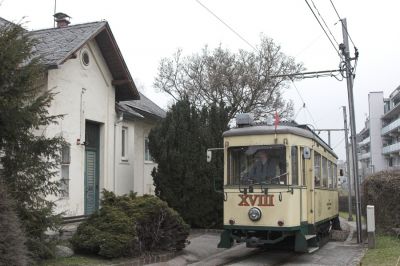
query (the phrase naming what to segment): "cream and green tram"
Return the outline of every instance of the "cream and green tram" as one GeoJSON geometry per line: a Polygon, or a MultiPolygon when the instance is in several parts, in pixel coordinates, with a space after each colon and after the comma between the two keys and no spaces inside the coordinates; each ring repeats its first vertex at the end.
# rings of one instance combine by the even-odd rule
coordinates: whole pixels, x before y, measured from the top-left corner
{"type": "Polygon", "coordinates": [[[306,126],[285,124],[276,126],[262,125],[244,125],[224,132],[224,203],[223,224],[224,228],[218,248],[230,248],[234,242],[245,242],[248,247],[271,246],[283,246],[294,245],[294,250],[298,252],[313,252],[326,241],[330,229],[340,227],[338,215],[337,167],[336,163],[337,157],[331,148],[311,130],[306,126]]]}

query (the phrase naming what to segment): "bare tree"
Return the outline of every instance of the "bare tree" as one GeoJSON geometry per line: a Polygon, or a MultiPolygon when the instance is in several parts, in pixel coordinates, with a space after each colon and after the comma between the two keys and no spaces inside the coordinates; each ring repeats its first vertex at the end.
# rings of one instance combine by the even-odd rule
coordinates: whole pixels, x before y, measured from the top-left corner
{"type": "Polygon", "coordinates": [[[296,73],[304,70],[303,65],[295,62],[294,58],[286,55],[281,51],[281,47],[265,36],[261,36],[260,44],[255,51],[239,50],[236,54],[219,47],[211,51],[206,46],[200,53],[184,57],[180,49],[170,58],[161,59],[158,75],[155,80],[154,86],[170,95],[176,100],[187,98],[197,106],[209,105],[223,102],[230,110],[229,117],[233,118],[238,112],[252,112],[256,118],[261,119],[277,111],[281,117],[290,117],[293,113],[293,101],[286,101],[282,96],[282,90],[288,87],[289,77],[273,77],[279,75],[296,73]]]}

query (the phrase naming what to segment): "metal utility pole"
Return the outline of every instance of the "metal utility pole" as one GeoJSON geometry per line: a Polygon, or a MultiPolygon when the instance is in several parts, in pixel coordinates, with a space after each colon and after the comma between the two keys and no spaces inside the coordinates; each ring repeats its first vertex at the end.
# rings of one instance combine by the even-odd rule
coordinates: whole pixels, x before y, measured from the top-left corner
{"type": "Polygon", "coordinates": [[[348,221],[353,221],[352,212],[352,184],[351,186],[352,181],[351,176],[351,172],[349,156],[349,149],[348,136],[347,119],[346,106],[341,106],[343,107],[344,127],[345,135],[346,155],[347,172],[348,190],[348,212],[349,214],[348,221]]]}
{"type": "Polygon", "coordinates": [[[357,239],[357,243],[362,243],[361,224],[361,209],[359,181],[358,170],[357,142],[356,141],[356,128],[354,104],[353,87],[353,77],[350,54],[349,53],[348,32],[347,27],[347,23],[346,19],[341,19],[342,25],[343,43],[339,47],[342,51],[345,58],[345,66],[347,85],[348,94],[349,110],[350,123],[351,135],[352,159],[353,166],[352,171],[354,179],[355,192],[356,208],[357,239]]]}
{"type": "Polygon", "coordinates": [[[331,131],[344,131],[344,129],[314,129],[314,131],[327,131],[328,135],[328,145],[331,146],[331,131]]]}

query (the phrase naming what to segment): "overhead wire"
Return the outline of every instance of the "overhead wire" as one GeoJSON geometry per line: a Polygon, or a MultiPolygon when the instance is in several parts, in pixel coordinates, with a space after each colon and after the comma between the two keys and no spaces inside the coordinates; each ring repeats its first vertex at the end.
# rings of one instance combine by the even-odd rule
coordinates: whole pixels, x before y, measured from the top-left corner
{"type": "Polygon", "coordinates": [[[313,0],[311,0],[312,3],[319,16],[322,20],[325,26],[329,32],[333,39],[337,45],[338,47],[339,45],[339,44],[335,37],[332,33],[329,27],[320,13],[313,0]]]}
{"type": "MultiPolygon", "coordinates": [[[[339,14],[332,0],[330,0],[330,2],[335,12],[339,19],[343,26],[343,24],[342,19],[339,14]]],[[[356,46],[353,41],[350,35],[347,30],[347,27],[344,27],[344,28],[346,32],[349,37],[350,40],[354,47],[356,47],[356,46]]]]}
{"type": "Polygon", "coordinates": [[[292,78],[291,81],[297,93],[303,104],[303,108],[306,110],[310,117],[313,122],[315,128],[317,125],[314,118],[311,113],[306,104],[299,90],[293,80],[292,78]]]}
{"type": "Polygon", "coordinates": [[[353,45],[355,52],[355,64],[354,62],[353,72],[354,78],[355,76],[357,65],[359,53],[357,48],[351,36],[348,31],[347,26],[348,25],[344,25],[343,21],[337,9],[332,0],[330,0],[330,2],[338,18],[342,25],[342,27],[345,31],[350,40],[353,45]]]}
{"type": "MultiPolygon", "coordinates": [[[[223,24],[238,37],[253,49],[258,52],[260,51],[255,47],[234,29],[221,18],[216,14],[209,8],[200,1],[198,0],[194,0],[200,5],[218,20],[223,24]]],[[[315,127],[316,125],[315,121],[311,113],[308,109],[300,92],[294,82],[292,78],[290,78],[297,92],[297,93],[301,100],[303,104],[303,108],[306,109],[314,124],[315,127]]],[[[341,56],[339,52],[335,47],[331,40],[324,29],[321,24],[320,24],[328,38],[331,42],[339,56],[341,56]]],[[[312,12],[314,13],[311,7],[309,6],[312,12]]],[[[318,18],[316,16],[317,21],[319,22],[318,18]]],[[[307,0],[306,0],[307,4],[308,4],[307,0]]],[[[297,117],[299,111],[296,116],[297,117]]]]}
{"type": "Polygon", "coordinates": [[[341,143],[342,145],[342,143],[345,139],[345,137],[344,137],[331,149],[336,149],[341,143]]]}
{"type": "Polygon", "coordinates": [[[340,58],[342,58],[342,57],[341,53],[340,53],[331,39],[323,26],[317,16],[314,11],[310,5],[307,0],[305,0],[306,3],[310,10],[313,14],[318,23],[332,45],[334,49],[340,58]]]}
{"type": "Polygon", "coordinates": [[[229,25],[221,18],[217,15],[211,10],[201,2],[199,0],[195,0],[195,1],[211,14],[223,24],[231,31],[236,35],[244,42],[248,45],[253,49],[258,52],[260,51],[255,47],[243,37],[235,30],[229,25]]]}

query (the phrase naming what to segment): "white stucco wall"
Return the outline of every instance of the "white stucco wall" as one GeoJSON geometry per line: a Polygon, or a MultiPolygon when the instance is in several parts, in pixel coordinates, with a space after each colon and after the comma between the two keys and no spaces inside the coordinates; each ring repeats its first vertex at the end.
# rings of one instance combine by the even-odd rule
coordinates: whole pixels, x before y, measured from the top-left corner
{"type": "Polygon", "coordinates": [[[124,122],[118,124],[116,128],[117,132],[116,145],[116,194],[125,194],[131,191],[137,192],[138,195],[149,194],[154,194],[153,180],[151,174],[151,172],[156,165],[154,162],[145,161],[145,138],[149,133],[151,129],[155,124],[154,122],[139,120],[132,121],[128,120],[124,120],[124,122]],[[128,140],[129,145],[128,150],[128,156],[127,161],[121,160],[121,133],[122,127],[126,127],[128,130],[128,140]]]}
{"type": "Polygon", "coordinates": [[[371,146],[370,150],[371,158],[371,163],[375,172],[377,172],[386,169],[386,165],[384,157],[382,154],[382,139],[381,135],[382,123],[381,118],[384,113],[384,105],[383,92],[370,92],[369,95],[369,115],[371,146]]]}
{"type": "Polygon", "coordinates": [[[67,216],[80,215],[84,214],[84,166],[85,146],[76,144],[78,139],[83,143],[85,136],[85,121],[88,120],[100,123],[100,172],[99,187],[100,193],[103,188],[113,190],[113,162],[114,152],[113,148],[114,136],[114,124],[116,116],[115,109],[115,90],[111,83],[112,77],[97,45],[94,41],[90,41],[83,49],[88,50],[90,57],[90,63],[88,67],[84,67],[81,61],[81,50],[76,53],[77,57],[68,60],[57,69],[49,70],[48,75],[48,89],[52,89],[57,93],[49,110],[50,114],[56,115],[61,114],[65,115],[58,125],[49,126],[45,131],[48,136],[62,135],[71,146],[71,160],[69,172],[69,197],[57,201],[58,211],[65,211],[67,216]]]}

